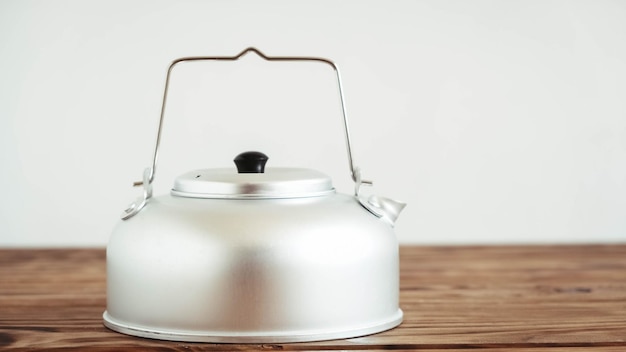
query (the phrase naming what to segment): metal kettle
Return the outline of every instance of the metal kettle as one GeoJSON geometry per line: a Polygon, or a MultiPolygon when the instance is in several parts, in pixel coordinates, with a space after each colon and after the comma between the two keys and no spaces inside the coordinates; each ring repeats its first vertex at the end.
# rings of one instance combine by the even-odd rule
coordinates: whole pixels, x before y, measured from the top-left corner
{"type": "Polygon", "coordinates": [[[353,165],[347,119],[339,70],[331,60],[311,57],[268,57],[255,48],[249,48],[234,56],[191,57],[174,60],[168,70],[156,144],[152,166],[145,169],[142,181],[135,184],[143,186],[143,195],[122,213],[122,218],[113,231],[107,249],[107,309],[103,315],[105,326],[121,333],[150,338],[179,341],[250,343],[270,343],[314,341],[361,336],[387,330],[401,324],[403,314],[399,306],[399,266],[398,243],[392,227],[405,204],[384,197],[360,195],[361,184],[372,182],[361,180],[360,169],[353,165]],[[337,193],[327,175],[311,169],[266,167],[268,157],[260,152],[245,152],[235,157],[236,168],[203,169],[187,172],[176,179],[170,194],[153,197],[152,191],[171,70],[178,62],[200,60],[237,60],[249,52],[271,61],[315,61],[330,64],[336,73],[340,94],[351,175],[355,185],[354,195],[337,193]]]}

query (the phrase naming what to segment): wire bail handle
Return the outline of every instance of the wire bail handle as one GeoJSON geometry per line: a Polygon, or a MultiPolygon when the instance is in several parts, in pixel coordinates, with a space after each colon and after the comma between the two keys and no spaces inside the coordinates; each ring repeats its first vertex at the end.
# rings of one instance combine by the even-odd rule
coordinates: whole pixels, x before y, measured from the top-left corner
{"type": "Polygon", "coordinates": [[[328,59],[316,57],[276,56],[267,56],[259,50],[253,47],[249,47],[234,56],[208,56],[186,57],[179,58],[171,62],[167,71],[156,141],[151,166],[144,170],[142,181],[133,182],[133,186],[143,186],[143,195],[130,205],[122,214],[121,218],[126,220],[138,213],[146,204],[148,199],[152,197],[152,182],[154,181],[159,152],[163,124],[170,80],[173,68],[179,63],[193,61],[234,61],[238,60],[249,53],[254,53],[260,57],[267,61],[304,61],[325,63],[331,66],[335,70],[342,112],[346,147],[351,178],[355,183],[355,196],[358,196],[361,185],[364,184],[372,185],[372,181],[361,179],[360,169],[354,165],[350,137],[348,120],[341,78],[338,66],[332,61],[328,59]]]}

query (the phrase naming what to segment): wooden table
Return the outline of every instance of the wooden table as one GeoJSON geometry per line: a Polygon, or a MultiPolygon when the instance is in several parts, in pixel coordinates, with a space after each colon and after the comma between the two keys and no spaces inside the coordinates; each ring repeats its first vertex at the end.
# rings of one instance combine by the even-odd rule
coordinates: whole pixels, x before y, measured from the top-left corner
{"type": "Polygon", "coordinates": [[[380,334],[350,339],[309,343],[250,345],[214,344],[170,342],[131,337],[110,331],[103,326],[101,316],[106,304],[105,289],[105,251],[101,249],[0,249],[0,350],[67,349],[97,351],[151,350],[168,351],[241,350],[394,350],[453,351],[469,350],[476,351],[540,352],[545,351],[626,351],[626,244],[620,245],[558,246],[401,247],[401,306],[405,313],[405,320],[400,327],[380,334]]]}

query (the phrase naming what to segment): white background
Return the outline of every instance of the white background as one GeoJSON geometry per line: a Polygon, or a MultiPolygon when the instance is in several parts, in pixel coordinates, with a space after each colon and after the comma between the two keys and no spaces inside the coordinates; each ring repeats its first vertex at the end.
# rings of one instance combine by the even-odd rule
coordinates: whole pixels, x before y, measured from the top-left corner
{"type": "MultiPolygon", "coordinates": [[[[331,58],[341,67],[352,133],[355,161],[376,186],[368,191],[408,202],[395,228],[402,243],[555,243],[626,242],[626,1],[483,0],[467,1],[426,0],[390,1],[0,1],[0,246],[104,246],[120,213],[141,191],[131,187],[151,160],[167,65],[177,57],[195,55],[233,55],[252,45],[271,55],[311,55],[331,58]]],[[[307,166],[329,173],[340,192],[351,193],[337,94],[332,73],[328,66],[266,63],[248,57],[237,64],[183,65],[176,69],[166,119],[163,152],[156,175],[157,193],[166,193],[175,176],[191,169],[227,166],[238,152],[259,148],[271,157],[269,166],[307,166]]]]}

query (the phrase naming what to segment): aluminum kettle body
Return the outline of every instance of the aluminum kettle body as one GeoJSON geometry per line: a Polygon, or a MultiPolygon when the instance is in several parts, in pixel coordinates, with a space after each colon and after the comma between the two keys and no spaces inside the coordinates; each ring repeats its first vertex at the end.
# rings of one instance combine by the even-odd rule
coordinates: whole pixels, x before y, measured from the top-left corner
{"type": "Polygon", "coordinates": [[[174,60],[168,69],[152,165],[144,170],[143,179],[134,185],[143,187],[143,194],[124,211],[112,234],[107,249],[107,308],[102,317],[107,328],[126,334],[157,339],[185,341],[248,343],[268,343],[314,341],[361,336],[386,330],[401,324],[403,314],[399,306],[399,247],[392,227],[405,204],[384,197],[360,195],[361,186],[372,182],[363,179],[353,160],[343,92],[338,68],[331,60],[314,57],[268,57],[253,47],[235,56],[190,57],[174,60]],[[259,152],[244,152],[235,158],[237,170],[218,168],[189,171],[177,178],[169,195],[153,197],[152,186],[155,176],[170,77],[173,67],[180,62],[237,60],[252,52],[268,61],[312,61],[330,65],[335,71],[339,90],[350,173],[355,185],[354,195],[337,194],[329,177],[315,170],[291,168],[264,168],[269,157],[259,152]]]}
{"type": "Polygon", "coordinates": [[[193,199],[170,196],[156,197],[138,214],[128,221],[121,221],[114,231],[107,250],[108,303],[104,324],[115,330],[140,336],[172,340],[226,342],[288,342],[321,340],[365,335],[389,329],[401,323],[403,313],[399,308],[398,244],[391,226],[370,213],[353,197],[340,193],[319,197],[265,200],[193,199]]]}

